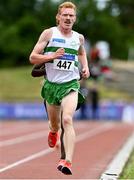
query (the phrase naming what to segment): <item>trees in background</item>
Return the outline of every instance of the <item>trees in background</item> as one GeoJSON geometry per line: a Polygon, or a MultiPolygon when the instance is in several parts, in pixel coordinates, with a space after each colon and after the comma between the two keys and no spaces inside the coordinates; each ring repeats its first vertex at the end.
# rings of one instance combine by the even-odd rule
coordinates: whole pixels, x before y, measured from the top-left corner
{"type": "Polygon", "coordinates": [[[124,58],[126,59],[128,55],[128,52],[130,48],[134,49],[134,19],[133,21],[134,13],[134,1],[132,0],[110,0],[106,9],[114,18],[115,16],[116,24],[118,24],[117,30],[118,32],[118,36],[114,36],[116,37],[113,39],[117,38],[116,41],[120,40],[114,44],[112,41],[112,50],[114,54],[115,57],[118,57],[119,52],[120,54],[119,58],[124,58]],[[118,37],[119,35],[119,39],[118,37]],[[115,44],[117,43],[117,45],[115,44]]]}
{"type": "Polygon", "coordinates": [[[128,55],[128,50],[130,47],[134,47],[134,20],[133,22],[134,13],[133,8],[134,10],[134,1],[132,0],[106,0],[105,3],[105,7],[101,8],[97,8],[97,3],[100,0],[90,0],[86,1],[79,1],[79,6],[80,10],[79,12],[80,16],[79,17],[79,21],[77,29],[86,35],[93,45],[97,40],[104,40],[109,42],[111,51],[111,55],[113,58],[126,59],[127,59],[128,55]]]}
{"type": "MultiPolygon", "coordinates": [[[[0,41],[0,46],[1,62],[0,67],[7,66],[17,66],[29,64],[28,58],[31,51],[39,35],[43,29],[55,25],[55,16],[57,12],[57,8],[58,4],[65,1],[43,0],[0,0],[0,32],[1,36],[0,41]]],[[[106,1],[105,7],[101,9],[97,7],[97,0],[89,0],[85,1],[77,0],[72,1],[77,4],[78,8],[78,15],[77,22],[75,26],[75,29],[85,35],[85,37],[89,40],[91,44],[99,40],[104,40],[110,43],[112,57],[126,59],[128,54],[128,49],[130,46],[134,46],[134,37],[133,33],[134,25],[133,21],[134,11],[133,13],[134,5],[134,1],[130,0],[112,0],[106,1]]]]}

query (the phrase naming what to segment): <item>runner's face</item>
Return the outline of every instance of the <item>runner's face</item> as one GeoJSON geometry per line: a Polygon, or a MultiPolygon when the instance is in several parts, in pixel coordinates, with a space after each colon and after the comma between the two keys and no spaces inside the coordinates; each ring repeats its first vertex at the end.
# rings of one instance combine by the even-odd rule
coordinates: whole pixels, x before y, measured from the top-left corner
{"type": "Polygon", "coordinates": [[[70,8],[62,8],[60,13],[58,17],[59,22],[59,26],[60,26],[65,29],[72,29],[72,27],[76,20],[76,13],[74,9],[70,8]]]}

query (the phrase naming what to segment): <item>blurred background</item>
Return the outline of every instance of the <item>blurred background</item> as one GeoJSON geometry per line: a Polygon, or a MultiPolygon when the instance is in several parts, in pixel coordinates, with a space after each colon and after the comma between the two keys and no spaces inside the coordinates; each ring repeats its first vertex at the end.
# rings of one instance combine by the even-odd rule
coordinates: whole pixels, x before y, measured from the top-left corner
{"type": "MultiPolygon", "coordinates": [[[[87,96],[85,104],[76,112],[75,117],[76,119],[99,120],[112,120],[134,122],[134,23],[133,19],[134,15],[134,0],[129,0],[72,0],[78,6],[77,19],[74,29],[85,36],[85,46],[87,53],[91,76],[88,80],[81,80],[81,89],[86,96],[87,96]]],[[[55,18],[58,5],[65,1],[59,0],[1,0],[0,3],[0,58],[0,120],[13,119],[48,119],[44,109],[43,100],[40,95],[40,91],[42,86],[43,77],[37,78],[33,78],[31,75],[32,66],[29,62],[29,56],[41,32],[45,29],[55,25],[55,18]]]]}

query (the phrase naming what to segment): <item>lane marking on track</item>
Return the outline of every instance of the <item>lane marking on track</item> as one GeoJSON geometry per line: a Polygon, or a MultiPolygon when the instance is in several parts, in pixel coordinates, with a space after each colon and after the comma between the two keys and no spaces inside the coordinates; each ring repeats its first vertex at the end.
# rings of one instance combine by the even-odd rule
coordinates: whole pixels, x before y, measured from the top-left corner
{"type": "Polygon", "coordinates": [[[130,155],[134,148],[134,133],[131,135],[130,135],[127,141],[119,151],[117,154],[111,162],[107,167],[105,171],[102,174],[100,178],[102,180],[106,180],[110,179],[112,180],[113,177],[113,180],[116,180],[118,178],[122,171],[126,163],[127,162],[130,155]]]}
{"type": "Polygon", "coordinates": [[[25,130],[29,129],[29,126],[24,124],[25,125],[20,126],[22,127],[18,126],[17,126],[13,128],[7,129],[9,128],[3,129],[1,128],[3,127],[0,128],[1,130],[0,136],[6,136],[11,134],[11,135],[19,132],[23,132],[25,130]]]}
{"type": "Polygon", "coordinates": [[[3,136],[11,135],[16,134],[21,132],[25,132],[24,133],[29,131],[30,129],[30,131],[33,130],[38,130],[36,129],[41,128],[42,129],[44,125],[44,129],[45,128],[49,127],[45,124],[39,125],[41,124],[37,125],[33,124],[26,123],[28,124],[24,123],[21,123],[21,125],[14,125],[15,127],[3,129],[1,126],[0,130],[1,132],[0,133],[0,137],[3,136]]]}
{"type": "Polygon", "coordinates": [[[48,130],[44,131],[42,131],[29,134],[15,138],[3,141],[0,141],[0,147],[13,145],[16,144],[29,141],[29,140],[33,140],[46,136],[48,134],[48,130]]]}
{"type": "MultiPolygon", "coordinates": [[[[8,170],[20,165],[27,162],[35,159],[48,154],[54,151],[54,149],[49,148],[44,150],[43,150],[37,153],[31,155],[13,163],[5,167],[0,169],[0,173],[1,173],[8,170]]],[[[114,126],[116,125],[112,123],[107,123],[109,124],[104,124],[90,131],[85,131],[87,132],[82,133],[76,137],[76,142],[82,141],[83,140],[87,138],[90,138],[94,136],[104,132],[110,129],[114,126]]]]}
{"type": "MultiPolygon", "coordinates": [[[[3,147],[13,145],[20,143],[26,142],[30,140],[34,140],[40,138],[42,138],[48,135],[48,130],[41,130],[43,131],[38,132],[40,131],[32,133],[21,136],[15,138],[2,141],[0,141],[0,147],[3,147]]],[[[76,124],[75,127],[75,129],[81,129],[86,127],[88,126],[83,125],[82,127],[80,124],[76,124]]]]}

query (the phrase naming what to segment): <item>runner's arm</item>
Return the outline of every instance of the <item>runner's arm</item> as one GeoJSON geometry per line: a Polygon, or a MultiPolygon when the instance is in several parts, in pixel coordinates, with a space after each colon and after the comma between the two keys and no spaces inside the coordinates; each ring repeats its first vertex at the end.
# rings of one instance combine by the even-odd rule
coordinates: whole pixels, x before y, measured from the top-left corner
{"type": "Polygon", "coordinates": [[[57,51],[50,54],[43,54],[44,50],[48,43],[52,35],[52,29],[50,28],[51,29],[47,29],[43,31],[39,38],[39,39],[31,53],[29,59],[31,64],[39,64],[50,61],[56,58],[63,56],[64,52],[64,49],[63,48],[59,48],[57,51]]]}
{"type": "Polygon", "coordinates": [[[90,75],[88,64],[88,62],[85,49],[84,46],[84,36],[82,35],[80,35],[80,47],[78,53],[78,58],[81,64],[82,68],[82,77],[84,78],[88,78],[90,75]]]}

